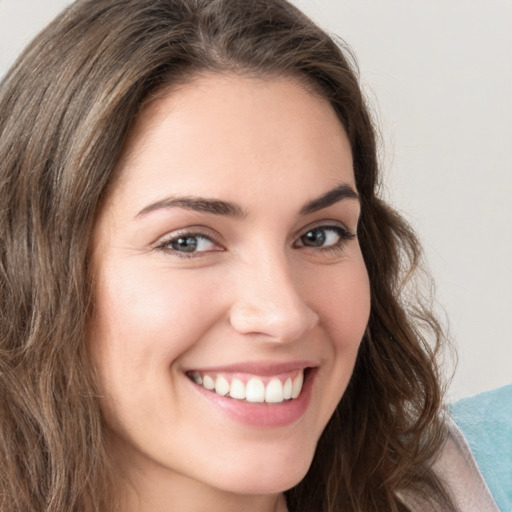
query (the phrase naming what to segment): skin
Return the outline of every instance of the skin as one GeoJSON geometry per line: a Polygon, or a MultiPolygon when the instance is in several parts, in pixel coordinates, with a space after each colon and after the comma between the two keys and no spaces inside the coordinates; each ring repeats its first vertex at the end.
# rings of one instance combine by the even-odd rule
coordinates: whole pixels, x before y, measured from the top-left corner
{"type": "Polygon", "coordinates": [[[89,344],[104,392],[102,406],[112,440],[112,451],[121,476],[128,482],[123,511],[286,511],[282,492],[299,482],[308,470],[319,437],[348,385],[370,312],[369,281],[357,238],[345,239],[330,225],[356,234],[360,206],[357,198],[345,198],[311,213],[300,213],[306,204],[344,183],[356,191],[350,147],[344,130],[329,103],[290,78],[262,80],[237,76],[201,75],[189,84],[173,89],[146,106],[134,124],[118,167],[116,178],[99,213],[93,239],[92,258],[95,275],[95,304],[89,344]],[[261,428],[238,422],[200,394],[185,372],[194,369],[248,362],[279,363],[301,360],[313,361],[317,368],[308,409],[296,422],[275,428],[261,428]],[[234,202],[244,213],[243,217],[200,212],[188,208],[147,206],[176,195],[234,202]],[[169,240],[188,232],[203,235],[195,252],[185,254],[174,249],[169,240]],[[314,228],[327,238],[318,246],[304,245],[305,235],[314,228]]]}

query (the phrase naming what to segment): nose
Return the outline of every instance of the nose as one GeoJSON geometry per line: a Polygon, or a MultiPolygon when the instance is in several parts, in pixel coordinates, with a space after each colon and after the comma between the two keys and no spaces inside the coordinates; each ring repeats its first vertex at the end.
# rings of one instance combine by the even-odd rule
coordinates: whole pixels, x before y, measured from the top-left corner
{"type": "Polygon", "coordinates": [[[306,332],[319,323],[318,315],[303,299],[297,285],[299,280],[293,278],[285,257],[266,258],[258,262],[243,263],[242,275],[237,276],[237,289],[236,298],[230,310],[230,322],[232,327],[241,334],[258,334],[268,341],[288,343],[298,339],[306,332]]]}

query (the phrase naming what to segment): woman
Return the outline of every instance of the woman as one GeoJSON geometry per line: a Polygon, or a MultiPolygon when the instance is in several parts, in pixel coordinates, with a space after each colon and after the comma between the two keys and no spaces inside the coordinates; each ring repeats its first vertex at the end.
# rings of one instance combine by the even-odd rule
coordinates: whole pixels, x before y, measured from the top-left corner
{"type": "Polygon", "coordinates": [[[410,228],[379,197],[374,130],[346,52],[285,0],[212,0],[89,0],[76,2],[37,37],[6,76],[0,94],[0,121],[2,226],[1,379],[2,511],[133,511],[193,510],[308,511],[457,510],[457,491],[443,465],[449,431],[440,414],[442,395],[435,359],[442,343],[441,328],[417,295],[407,302],[401,292],[418,263],[419,246],[410,228]]]}

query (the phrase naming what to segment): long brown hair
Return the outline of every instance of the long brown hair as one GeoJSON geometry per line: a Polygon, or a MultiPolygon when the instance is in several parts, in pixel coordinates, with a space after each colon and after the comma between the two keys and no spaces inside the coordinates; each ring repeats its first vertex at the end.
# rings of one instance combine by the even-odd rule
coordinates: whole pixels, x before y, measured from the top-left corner
{"type": "Polygon", "coordinates": [[[109,462],[97,388],[87,353],[86,336],[92,294],[88,264],[88,253],[96,210],[107,188],[127,134],[142,105],[162,89],[204,71],[294,77],[330,101],[345,128],[352,147],[356,182],[363,207],[358,235],[371,282],[371,315],[350,385],[319,442],[313,465],[304,480],[286,494],[291,511],[406,511],[400,497],[414,494],[452,511],[447,493],[430,467],[442,444],[441,399],[436,354],[443,340],[441,328],[417,295],[404,299],[403,286],[419,263],[420,246],[406,222],[379,198],[379,178],[374,130],[349,53],[285,0],[80,0],[68,8],[29,45],[5,78],[0,89],[0,455],[0,509],[4,512],[116,511],[115,477],[109,462]]]}

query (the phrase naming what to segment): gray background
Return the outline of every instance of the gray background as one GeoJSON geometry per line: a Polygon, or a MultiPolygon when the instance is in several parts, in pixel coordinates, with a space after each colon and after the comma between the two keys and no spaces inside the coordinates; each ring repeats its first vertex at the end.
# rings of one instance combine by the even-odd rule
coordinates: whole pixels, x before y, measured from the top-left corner
{"type": "MultiPolygon", "coordinates": [[[[454,399],[512,382],[512,0],[294,0],[296,4],[328,31],[339,35],[349,43],[357,55],[365,91],[374,107],[383,136],[381,158],[386,175],[386,196],[413,224],[423,241],[429,266],[436,279],[439,301],[446,311],[459,354],[459,365],[450,389],[450,397],[454,399]]],[[[65,0],[0,0],[0,77],[4,74],[25,44],[69,2],[65,0]]]]}

